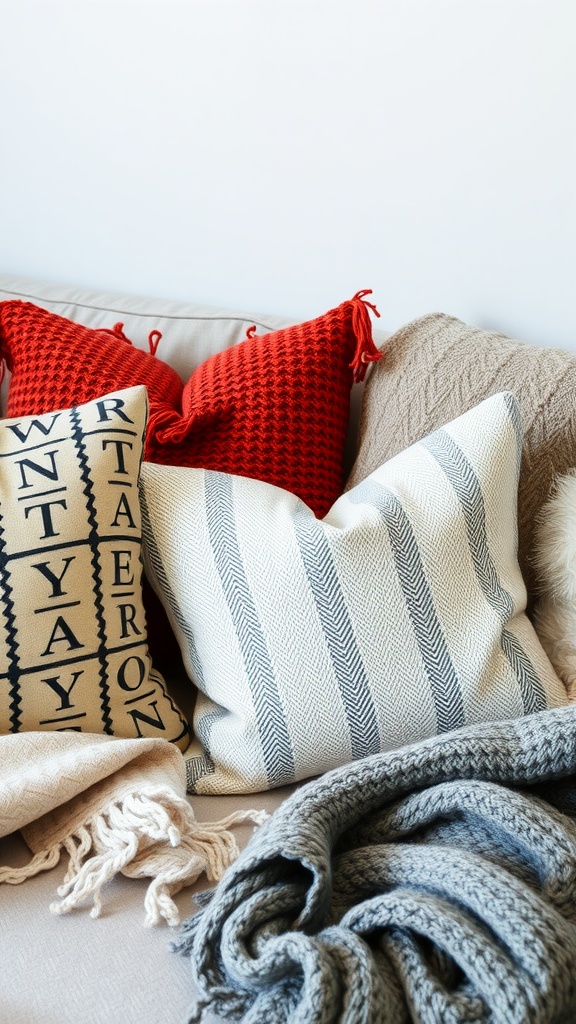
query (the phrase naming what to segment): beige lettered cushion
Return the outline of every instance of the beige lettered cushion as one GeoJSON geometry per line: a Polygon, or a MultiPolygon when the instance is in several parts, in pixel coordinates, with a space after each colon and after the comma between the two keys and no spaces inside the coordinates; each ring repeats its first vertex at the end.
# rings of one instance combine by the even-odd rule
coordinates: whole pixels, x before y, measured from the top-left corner
{"type": "Polygon", "coordinates": [[[535,567],[535,519],[548,497],[553,480],[576,464],[576,354],[528,345],[469,325],[453,317],[438,313],[425,315],[402,328],[385,342],[384,358],[376,364],[364,390],[357,457],[345,489],[355,487],[382,463],[491,395],[507,388],[517,399],[522,421],[523,445],[518,502],[519,564],[528,589],[530,608],[538,587],[538,573],[535,567]]]}
{"type": "Polygon", "coordinates": [[[141,592],[141,525],[138,490],[147,412],[146,388],[140,386],[115,393],[74,409],[0,421],[0,730],[5,733],[35,730],[73,730],[131,737],[148,736],[170,739],[183,749],[188,745],[189,727],[167,692],[162,678],[151,668],[141,592]]]}

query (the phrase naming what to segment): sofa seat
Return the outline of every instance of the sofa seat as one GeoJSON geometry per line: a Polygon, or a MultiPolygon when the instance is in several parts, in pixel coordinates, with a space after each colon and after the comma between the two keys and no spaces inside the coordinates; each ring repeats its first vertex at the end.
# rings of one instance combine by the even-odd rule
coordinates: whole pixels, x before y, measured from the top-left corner
{"type": "MultiPolygon", "coordinates": [[[[64,916],[55,916],[48,909],[65,874],[65,857],[57,867],[17,885],[3,885],[0,892],[0,1021],[12,1024],[183,1024],[192,1005],[193,981],[188,961],[171,951],[170,945],[179,929],[143,927],[143,904],[147,882],[118,876],[104,891],[102,916],[91,920],[88,906],[64,916]]],[[[271,813],[295,788],[285,787],[265,794],[192,798],[198,821],[217,821],[237,809],[262,808],[271,813]]],[[[19,866],[28,862],[31,854],[18,834],[0,840],[0,863],[19,866]]],[[[194,912],[194,893],[209,887],[204,877],[196,886],[184,890],[174,897],[183,921],[194,912]]],[[[250,824],[236,828],[235,833],[240,848],[246,844],[253,830],[250,824]]],[[[204,1024],[213,1024],[218,1018],[207,1016],[204,1024]]]]}

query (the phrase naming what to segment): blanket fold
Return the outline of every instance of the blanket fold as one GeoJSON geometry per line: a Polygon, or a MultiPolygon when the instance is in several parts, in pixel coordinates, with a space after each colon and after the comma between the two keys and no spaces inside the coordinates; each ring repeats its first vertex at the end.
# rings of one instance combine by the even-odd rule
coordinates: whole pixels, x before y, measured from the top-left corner
{"type": "Polygon", "coordinates": [[[300,1024],[433,1024],[549,1024],[576,1020],[576,708],[568,707],[513,721],[471,727],[364,760],[332,772],[298,790],[254,836],[198,914],[188,921],[175,948],[190,958],[199,998],[189,1022],[200,1022],[206,1009],[246,1024],[293,1022],[300,1024]]]}
{"type": "Polygon", "coordinates": [[[33,732],[0,737],[0,837],[20,829],[34,856],[24,867],[0,867],[0,882],[16,884],[57,865],[63,853],[69,854],[68,870],[51,909],[54,913],[65,914],[89,898],[93,901],[92,917],[101,913],[101,890],[119,871],[131,878],[151,878],[145,898],[145,925],[177,924],[180,918],[172,896],[205,873],[211,882],[217,881],[239,852],[231,827],[248,820],[259,823],[266,816],[257,811],[235,812],[220,822],[199,823],[186,797],[184,757],[174,745],[162,740],[145,739],[129,740],[71,732],[33,732]]]}

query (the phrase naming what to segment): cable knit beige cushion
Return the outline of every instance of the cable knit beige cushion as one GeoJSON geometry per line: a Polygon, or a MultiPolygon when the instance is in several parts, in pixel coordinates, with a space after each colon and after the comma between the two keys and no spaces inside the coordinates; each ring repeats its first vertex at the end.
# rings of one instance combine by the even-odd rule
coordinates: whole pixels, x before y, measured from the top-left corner
{"type": "Polygon", "coordinates": [[[403,327],[386,342],[384,359],[376,365],[366,385],[360,424],[358,454],[345,489],[355,486],[381,464],[443,424],[457,417],[493,393],[510,389],[518,399],[523,421],[524,443],[519,490],[519,560],[531,602],[538,587],[533,558],[535,517],[545,502],[555,477],[576,465],[576,355],[559,350],[535,347],[473,327],[445,314],[428,314],[403,327]]]}

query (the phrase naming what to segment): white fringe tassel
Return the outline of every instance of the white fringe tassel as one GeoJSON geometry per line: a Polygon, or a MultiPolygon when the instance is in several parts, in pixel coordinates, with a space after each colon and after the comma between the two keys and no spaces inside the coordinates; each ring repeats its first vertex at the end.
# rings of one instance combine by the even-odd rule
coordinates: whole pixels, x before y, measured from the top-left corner
{"type": "Polygon", "coordinates": [[[66,914],[90,897],[94,903],[90,915],[93,919],[101,914],[101,890],[119,871],[131,878],[152,878],[145,897],[145,926],[153,926],[164,920],[170,925],[178,925],[180,918],[172,897],[184,887],[194,883],[204,871],[210,882],[216,882],[239,854],[238,844],[229,827],[248,821],[260,825],[268,816],[265,811],[237,811],[217,823],[198,823],[188,801],[178,796],[168,787],[156,787],[129,794],[109,805],[51,848],[36,854],[24,868],[0,868],[0,882],[17,884],[38,873],[56,866],[64,849],[69,855],[69,865],[63,883],[57,890],[60,900],[49,907],[53,914],[66,914]]]}

